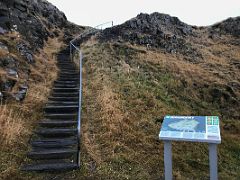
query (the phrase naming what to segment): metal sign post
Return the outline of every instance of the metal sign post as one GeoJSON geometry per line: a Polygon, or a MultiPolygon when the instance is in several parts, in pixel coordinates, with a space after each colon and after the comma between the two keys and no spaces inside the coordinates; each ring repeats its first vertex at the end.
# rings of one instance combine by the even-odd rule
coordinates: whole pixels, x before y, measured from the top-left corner
{"type": "Polygon", "coordinates": [[[210,180],[218,180],[217,155],[217,144],[221,143],[220,131],[219,122],[219,118],[216,116],[165,116],[159,136],[160,139],[164,141],[164,156],[165,178],[167,180],[172,180],[172,148],[171,141],[182,141],[201,142],[205,142],[209,143],[209,154],[210,176],[210,180]]]}
{"type": "Polygon", "coordinates": [[[218,178],[218,172],[217,157],[217,144],[211,144],[210,142],[209,147],[209,157],[210,173],[210,179],[213,180],[217,180],[218,178]]]}
{"type": "Polygon", "coordinates": [[[171,179],[172,179],[172,146],[171,141],[164,141],[164,160],[165,174],[165,178],[166,180],[171,179]]]}

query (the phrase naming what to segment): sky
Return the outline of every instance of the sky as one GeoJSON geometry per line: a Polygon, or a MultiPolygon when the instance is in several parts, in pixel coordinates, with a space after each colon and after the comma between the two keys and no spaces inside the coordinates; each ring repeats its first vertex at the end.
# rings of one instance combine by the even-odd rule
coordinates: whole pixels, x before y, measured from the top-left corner
{"type": "Polygon", "coordinates": [[[158,12],[167,14],[178,17],[182,21],[190,25],[205,26],[214,24],[230,17],[240,16],[240,0],[117,0],[119,1],[111,0],[47,0],[56,6],[65,13],[69,21],[73,22],[79,25],[89,26],[93,27],[99,24],[104,23],[109,21],[113,21],[115,25],[120,24],[136,16],[140,13],[148,13],[158,12]]]}

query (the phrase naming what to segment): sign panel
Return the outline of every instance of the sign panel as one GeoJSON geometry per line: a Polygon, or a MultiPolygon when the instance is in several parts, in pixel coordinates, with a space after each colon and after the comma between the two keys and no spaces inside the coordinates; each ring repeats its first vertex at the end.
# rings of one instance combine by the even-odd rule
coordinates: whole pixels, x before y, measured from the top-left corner
{"type": "Polygon", "coordinates": [[[217,116],[165,116],[162,126],[160,131],[159,138],[163,140],[176,140],[187,141],[200,142],[217,143],[221,143],[220,131],[219,122],[219,117],[217,116]]]}

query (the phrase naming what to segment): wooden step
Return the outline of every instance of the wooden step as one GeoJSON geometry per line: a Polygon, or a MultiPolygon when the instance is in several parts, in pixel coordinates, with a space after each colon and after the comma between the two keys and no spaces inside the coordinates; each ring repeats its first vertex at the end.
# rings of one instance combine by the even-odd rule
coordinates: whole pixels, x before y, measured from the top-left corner
{"type": "Polygon", "coordinates": [[[76,146],[77,144],[78,143],[76,137],[75,139],[73,138],[65,138],[63,139],[53,139],[39,140],[35,140],[31,142],[32,147],[35,148],[57,148],[72,146],[76,146]]]}
{"type": "Polygon", "coordinates": [[[48,128],[50,129],[46,128],[41,128],[43,129],[36,130],[36,134],[43,137],[67,137],[76,136],[77,134],[77,129],[75,128],[48,128]]]}
{"type": "Polygon", "coordinates": [[[73,65],[73,62],[71,61],[63,61],[59,62],[58,60],[57,64],[60,65],[73,65]]]}
{"type": "Polygon", "coordinates": [[[68,66],[58,65],[58,67],[60,70],[61,73],[61,70],[76,70],[76,67],[72,66],[68,66]]]}
{"type": "Polygon", "coordinates": [[[64,105],[68,106],[73,105],[78,105],[79,102],[78,99],[74,101],[65,101],[61,100],[49,101],[48,102],[46,106],[58,106],[56,105],[61,106],[66,106],[64,105]]]}
{"type": "Polygon", "coordinates": [[[60,71],[60,72],[64,72],[75,71],[76,73],[77,69],[76,68],[70,67],[58,67],[60,71]]]}
{"type": "Polygon", "coordinates": [[[79,72],[78,71],[72,72],[66,72],[60,71],[59,75],[71,75],[75,76],[73,75],[79,76],[79,72]]]}
{"type": "Polygon", "coordinates": [[[69,158],[75,154],[77,154],[77,147],[76,149],[68,148],[59,148],[53,149],[53,148],[51,149],[37,149],[28,153],[27,156],[30,159],[39,160],[43,160],[48,159],[46,160],[53,159],[64,159],[69,158]]]}
{"type": "Polygon", "coordinates": [[[49,127],[47,128],[52,127],[69,127],[77,125],[77,121],[73,121],[69,120],[70,121],[58,120],[44,120],[40,122],[39,121],[39,125],[42,127],[49,127]]]}
{"type": "Polygon", "coordinates": [[[79,77],[79,73],[69,74],[71,73],[64,73],[60,72],[58,75],[58,77],[79,77]]]}
{"type": "Polygon", "coordinates": [[[68,71],[76,71],[76,68],[72,67],[59,67],[59,68],[61,72],[68,71]]]}
{"type": "Polygon", "coordinates": [[[73,120],[77,119],[78,114],[76,113],[45,113],[44,117],[47,119],[56,120],[56,119],[59,120],[63,119],[64,120],[73,120]]]}
{"type": "Polygon", "coordinates": [[[79,81],[79,77],[58,77],[57,80],[60,81],[73,81],[78,82],[79,81]]]}
{"type": "Polygon", "coordinates": [[[71,92],[69,93],[74,92],[78,92],[79,90],[79,88],[54,88],[52,89],[54,93],[55,91],[56,93],[60,92],[64,93],[68,93],[71,92]]]}
{"type": "Polygon", "coordinates": [[[47,172],[51,172],[55,171],[53,172],[60,171],[58,172],[73,170],[78,168],[78,165],[76,163],[66,162],[53,163],[49,162],[50,163],[42,163],[26,165],[21,168],[21,170],[26,171],[31,171],[44,172],[42,171],[47,172]]]}
{"type": "Polygon", "coordinates": [[[54,87],[57,88],[76,88],[80,86],[76,84],[67,84],[61,83],[63,84],[54,84],[54,87]]]}
{"type": "Polygon", "coordinates": [[[53,92],[51,95],[54,97],[78,97],[79,96],[79,92],[70,92],[72,93],[66,92],[68,93],[64,92],[53,92]]]}
{"type": "Polygon", "coordinates": [[[79,79],[79,75],[59,75],[58,78],[59,81],[60,79],[63,80],[68,79],[66,80],[70,79],[74,79],[78,80],[79,79]]]}
{"type": "Polygon", "coordinates": [[[76,68],[73,63],[57,63],[58,68],[59,67],[62,67],[67,68],[65,67],[69,68],[67,67],[76,68]]]}
{"type": "Polygon", "coordinates": [[[47,105],[44,109],[45,112],[48,113],[72,113],[77,112],[79,107],[77,106],[79,105],[74,105],[68,104],[70,105],[64,104],[66,105],[47,105]]]}
{"type": "Polygon", "coordinates": [[[72,102],[70,101],[74,102],[78,102],[79,97],[78,96],[76,97],[52,97],[52,96],[48,98],[51,102],[54,101],[58,102],[59,101],[64,101],[64,102],[68,101],[72,102]]]}
{"type": "Polygon", "coordinates": [[[63,74],[78,74],[79,76],[79,71],[75,69],[73,70],[67,70],[61,69],[60,73],[63,74]]]}
{"type": "Polygon", "coordinates": [[[79,81],[74,80],[68,81],[70,80],[58,80],[54,81],[55,85],[56,83],[63,84],[78,84],[79,81]]]}

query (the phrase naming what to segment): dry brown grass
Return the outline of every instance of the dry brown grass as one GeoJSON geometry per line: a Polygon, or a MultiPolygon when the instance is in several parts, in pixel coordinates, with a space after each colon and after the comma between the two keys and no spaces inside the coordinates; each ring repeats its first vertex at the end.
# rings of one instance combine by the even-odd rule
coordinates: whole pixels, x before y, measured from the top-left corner
{"type": "MultiPolygon", "coordinates": [[[[34,55],[36,62],[35,64],[30,66],[26,64],[24,59],[21,58],[14,49],[10,51],[13,56],[16,55],[19,65],[19,77],[16,87],[20,84],[26,82],[29,87],[26,98],[23,102],[9,101],[4,105],[0,106],[0,138],[2,145],[0,148],[0,164],[1,162],[0,171],[0,179],[42,179],[38,176],[34,176],[34,178],[32,174],[24,174],[20,172],[20,166],[24,163],[28,149],[28,140],[31,138],[32,130],[36,128],[36,123],[41,119],[43,114],[42,110],[46,103],[52,86],[53,81],[56,79],[58,70],[56,64],[56,54],[64,44],[59,40],[63,37],[60,36],[59,39],[53,38],[55,39],[49,39],[45,44],[45,48],[38,53],[34,55]],[[21,68],[27,67],[25,66],[29,66],[31,72],[28,78],[25,73],[21,68]]],[[[17,90],[17,88],[14,88],[13,91],[17,90]]],[[[4,36],[5,40],[8,38],[4,36]]]]}
{"type": "Polygon", "coordinates": [[[107,128],[107,134],[106,138],[110,139],[111,137],[116,136],[120,133],[123,133],[121,127],[123,122],[124,116],[124,114],[121,110],[119,102],[118,102],[120,98],[118,95],[119,94],[114,93],[110,87],[104,86],[96,100],[100,105],[101,103],[101,113],[102,113],[101,117],[103,124],[101,124],[107,128]]]}
{"type": "MultiPolygon", "coordinates": [[[[190,85],[194,82],[210,84],[211,82],[225,83],[226,79],[222,80],[220,76],[214,74],[206,65],[207,61],[196,64],[186,61],[181,57],[154,51],[148,51],[145,53],[138,53],[132,59],[127,55],[119,55],[116,57],[115,50],[108,44],[94,44],[88,43],[83,47],[85,56],[84,75],[84,103],[82,129],[82,172],[75,175],[84,179],[89,177],[104,179],[162,179],[164,170],[163,165],[163,143],[157,139],[163,116],[167,114],[185,114],[187,115],[195,113],[193,108],[185,104],[184,100],[178,99],[178,96],[190,97],[191,102],[195,100],[200,101],[197,90],[192,88],[178,90],[181,84],[181,80],[185,80],[190,85]],[[177,90],[177,96],[172,95],[165,86],[171,89],[177,90]],[[143,74],[145,72],[153,74],[150,78],[146,79],[143,74]],[[159,99],[155,98],[160,94],[162,97],[159,99]],[[176,106],[177,102],[182,106],[176,106]],[[130,67],[132,72],[127,71],[130,67]],[[139,64],[140,68],[136,69],[139,64]]],[[[206,155],[208,152],[206,144],[192,143],[174,143],[173,148],[174,170],[173,174],[176,179],[203,178],[208,176],[208,158],[206,155]]],[[[220,170],[219,175],[222,179],[237,177],[236,165],[238,165],[235,148],[236,150],[240,144],[235,133],[239,130],[227,130],[223,129],[227,122],[223,120],[221,125],[222,129],[223,141],[219,149],[219,168],[220,170]],[[230,173],[225,167],[232,168],[230,173]],[[231,146],[229,145],[230,141],[235,143],[231,146]]],[[[216,58],[209,60],[214,64],[221,64],[225,65],[223,61],[216,58]]],[[[147,50],[142,47],[126,45],[137,50],[147,50]]],[[[239,123],[234,123],[233,127],[240,128],[239,123]]],[[[230,125],[235,121],[229,120],[230,125]]]]}
{"type": "Polygon", "coordinates": [[[1,144],[8,145],[14,143],[18,138],[18,137],[22,135],[22,133],[26,133],[24,128],[23,115],[22,116],[21,112],[14,112],[13,108],[10,106],[6,105],[2,105],[1,109],[0,110],[0,134],[1,132],[0,139],[1,144]]]}

